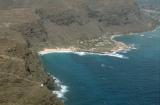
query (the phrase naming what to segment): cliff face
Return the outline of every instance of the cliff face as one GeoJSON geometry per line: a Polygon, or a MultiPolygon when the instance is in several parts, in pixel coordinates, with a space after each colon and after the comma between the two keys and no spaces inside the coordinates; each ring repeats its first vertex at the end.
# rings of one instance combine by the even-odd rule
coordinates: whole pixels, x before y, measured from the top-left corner
{"type": "MultiPolygon", "coordinates": [[[[38,59],[36,52],[31,51],[28,47],[26,43],[19,42],[15,39],[0,38],[0,49],[1,47],[0,56],[0,104],[3,105],[52,105],[61,105],[62,103],[48,90],[47,85],[42,87],[41,88],[41,84],[45,84],[45,82],[49,80],[50,76],[46,75],[38,59]]],[[[53,82],[55,81],[51,81],[49,82],[53,82]]],[[[15,36],[18,37],[20,36],[15,36]]]]}
{"type": "Polygon", "coordinates": [[[114,43],[110,39],[110,34],[114,34],[121,33],[143,31],[150,29],[152,26],[151,21],[140,13],[138,6],[134,0],[0,0],[0,67],[0,105],[12,105],[10,104],[19,105],[60,105],[62,104],[48,89],[53,82],[50,78],[44,71],[40,63],[37,53],[40,49],[41,50],[46,47],[68,47],[72,46],[80,48],[86,50],[93,48],[97,51],[109,51],[113,46],[114,48],[114,43]],[[41,87],[42,82],[45,86],[41,87]]]}
{"type": "Polygon", "coordinates": [[[45,39],[42,37],[44,33],[42,27],[38,21],[37,23],[38,18],[34,15],[33,15],[31,10],[27,9],[19,9],[17,10],[0,10],[0,16],[1,14],[0,21],[0,68],[0,105],[62,105],[62,101],[61,103],[59,99],[57,99],[48,88],[49,86],[49,88],[53,85],[54,81],[50,79],[51,77],[46,74],[39,60],[39,58],[36,51],[32,48],[32,43],[30,39],[29,42],[27,37],[32,37],[28,33],[28,27],[31,27],[27,25],[32,23],[36,30],[33,35],[35,36],[35,38],[35,39],[33,37],[33,42],[38,37],[34,35],[41,34],[42,40],[45,39]],[[27,24],[25,28],[27,28],[27,29],[19,31],[21,30],[18,29],[25,29],[22,27],[20,28],[21,24],[27,24]],[[41,84],[45,84],[42,88],[41,84]]]}

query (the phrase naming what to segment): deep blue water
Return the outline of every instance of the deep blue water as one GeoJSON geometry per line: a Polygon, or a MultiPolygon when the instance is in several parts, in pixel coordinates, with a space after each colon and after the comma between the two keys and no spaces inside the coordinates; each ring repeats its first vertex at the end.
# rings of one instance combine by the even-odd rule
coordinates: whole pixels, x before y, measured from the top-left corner
{"type": "Polygon", "coordinates": [[[58,53],[43,55],[42,59],[44,66],[48,72],[52,74],[61,80],[63,84],[68,86],[69,91],[65,95],[66,99],[65,100],[65,105],[160,105],[160,28],[157,28],[157,31],[153,32],[148,32],[137,34],[130,36],[124,36],[116,38],[116,40],[122,41],[128,44],[134,44],[137,49],[130,51],[126,53],[120,53],[129,58],[125,59],[107,56],[93,55],[86,55],[82,56],[75,54],[58,54],[58,53]],[[143,34],[145,36],[140,36],[143,34]]]}

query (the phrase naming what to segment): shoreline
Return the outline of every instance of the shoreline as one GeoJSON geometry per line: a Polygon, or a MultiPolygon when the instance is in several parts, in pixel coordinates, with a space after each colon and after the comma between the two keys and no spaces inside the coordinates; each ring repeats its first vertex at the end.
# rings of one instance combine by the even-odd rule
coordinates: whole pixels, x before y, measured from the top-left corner
{"type": "Polygon", "coordinates": [[[53,90],[52,93],[54,94],[59,98],[63,100],[65,100],[66,99],[65,94],[66,93],[69,91],[68,88],[68,86],[64,85],[59,79],[52,75],[51,76],[55,82],[55,84],[57,88],[58,89],[53,90]]]}
{"type": "MultiPolygon", "coordinates": [[[[133,46],[135,45],[131,45],[131,46],[124,43],[120,41],[115,40],[114,38],[124,36],[123,34],[118,34],[120,35],[113,35],[110,37],[111,41],[113,41],[116,46],[111,49],[110,52],[99,52],[87,51],[83,51],[78,48],[73,47],[65,48],[45,48],[41,51],[40,51],[37,53],[41,56],[51,53],[71,53],[76,54],[82,56],[89,54],[90,55],[99,55],[108,56],[115,57],[123,59],[127,59],[129,58],[121,54],[118,53],[122,52],[125,53],[133,49],[137,49],[133,46]]],[[[65,95],[69,90],[68,91],[68,86],[64,85],[60,80],[52,75],[52,77],[55,81],[55,83],[59,89],[57,90],[52,91],[52,93],[56,95],[58,99],[59,98],[63,100],[65,99],[65,95]]],[[[130,33],[127,35],[132,35],[137,33],[130,33]]],[[[151,31],[153,32],[157,30],[157,28],[155,28],[155,29],[151,31]]]]}
{"type": "Polygon", "coordinates": [[[55,53],[71,53],[79,55],[79,56],[92,55],[106,56],[116,57],[117,58],[127,59],[129,58],[125,56],[116,52],[106,52],[102,53],[96,52],[86,52],[72,51],[71,50],[67,51],[57,51],[49,49],[49,52],[48,50],[44,51],[41,51],[37,53],[41,56],[48,54],[55,53]]]}
{"type": "Polygon", "coordinates": [[[109,50],[111,51],[100,52],[96,51],[96,52],[91,49],[92,50],[83,50],[85,49],[81,50],[83,49],[73,47],[63,48],[55,47],[57,48],[45,48],[41,51],[38,52],[38,54],[43,55],[50,53],[87,53],[102,54],[116,53],[120,52],[127,51],[131,48],[129,46],[122,42],[118,41],[117,41],[113,38],[119,37],[124,35],[119,34],[121,35],[113,35],[110,37],[111,41],[113,41],[115,45],[116,46],[111,49],[109,50]]]}
{"type": "MultiPolygon", "coordinates": [[[[65,48],[45,48],[41,51],[40,51],[37,53],[41,56],[52,53],[71,53],[76,54],[80,56],[89,55],[94,55],[107,56],[114,57],[122,59],[127,59],[129,58],[123,55],[118,53],[118,52],[129,51],[129,47],[125,44],[122,42],[120,42],[113,39],[116,37],[123,36],[121,35],[112,35],[110,38],[114,43],[116,46],[109,51],[111,52],[99,52],[87,51],[83,51],[78,48],[73,47],[65,48]]],[[[57,98],[62,99],[62,101],[65,101],[65,97],[66,99],[65,94],[69,91],[68,89],[69,87],[63,84],[59,79],[52,75],[51,77],[52,77],[54,81],[55,79],[55,84],[57,87],[57,89],[53,90],[52,93],[56,95],[57,98]]]]}
{"type": "Polygon", "coordinates": [[[112,52],[121,52],[128,51],[130,49],[129,45],[126,44],[120,41],[115,40],[114,38],[124,36],[121,34],[117,35],[112,35],[110,39],[112,40],[110,41],[113,41],[115,45],[116,46],[112,48],[111,51],[112,52]]]}
{"type": "Polygon", "coordinates": [[[110,51],[102,52],[95,52],[91,50],[82,50],[78,48],[73,47],[63,48],[57,48],[59,47],[55,48],[45,48],[41,51],[40,51],[37,53],[41,56],[52,53],[71,53],[76,54],[81,56],[88,55],[94,55],[109,56],[114,57],[127,59],[129,57],[125,57],[124,55],[118,53],[122,52],[126,52],[131,50],[133,48],[131,47],[130,46],[125,44],[125,43],[118,41],[117,41],[113,38],[123,36],[121,35],[113,35],[109,38],[114,42],[115,46],[116,47],[113,47],[110,51]]]}

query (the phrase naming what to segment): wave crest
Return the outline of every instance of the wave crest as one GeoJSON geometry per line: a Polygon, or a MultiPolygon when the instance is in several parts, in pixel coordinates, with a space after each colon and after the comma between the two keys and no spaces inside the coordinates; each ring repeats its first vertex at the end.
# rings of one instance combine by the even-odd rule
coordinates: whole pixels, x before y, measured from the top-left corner
{"type": "Polygon", "coordinates": [[[109,56],[119,58],[120,58],[124,59],[129,58],[125,56],[116,52],[108,53],[109,52],[102,53],[98,53],[84,52],[75,52],[73,53],[81,56],[90,55],[94,55],[105,56],[109,56]]]}
{"type": "Polygon", "coordinates": [[[123,55],[116,52],[109,53],[109,52],[102,53],[98,53],[86,52],[81,52],[67,51],[56,51],[58,52],[52,51],[41,51],[40,50],[39,55],[45,55],[51,53],[71,53],[76,54],[80,56],[91,55],[95,55],[106,56],[110,56],[124,59],[129,58],[127,57],[126,57],[123,55]]]}
{"type": "Polygon", "coordinates": [[[68,86],[63,85],[61,81],[55,77],[52,78],[55,80],[55,83],[58,89],[53,91],[52,90],[53,94],[55,94],[58,98],[65,99],[65,95],[64,97],[65,93],[67,93],[69,91],[68,88],[68,86]]]}

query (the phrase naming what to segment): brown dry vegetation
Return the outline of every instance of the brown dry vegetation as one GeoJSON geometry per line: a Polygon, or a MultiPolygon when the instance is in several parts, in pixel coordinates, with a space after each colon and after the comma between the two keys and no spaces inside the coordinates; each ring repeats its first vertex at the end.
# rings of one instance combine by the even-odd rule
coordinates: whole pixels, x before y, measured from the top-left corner
{"type": "Polygon", "coordinates": [[[37,51],[38,51],[45,47],[67,47],[72,46],[87,50],[90,48],[94,48],[98,51],[108,51],[114,47],[114,43],[110,39],[110,35],[116,33],[123,33],[144,31],[152,28],[152,21],[147,18],[140,13],[138,8],[134,0],[0,0],[0,105],[60,105],[62,104],[51,92],[47,87],[53,83],[53,80],[49,82],[48,81],[50,77],[45,73],[43,68],[38,58],[37,51]],[[43,83],[46,83],[47,80],[47,84],[43,87],[39,86],[43,83]]]}

